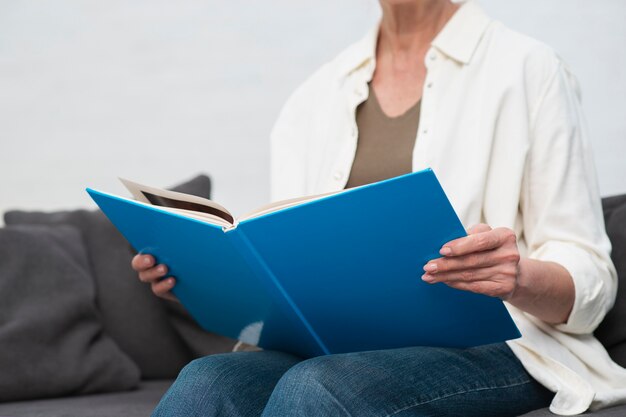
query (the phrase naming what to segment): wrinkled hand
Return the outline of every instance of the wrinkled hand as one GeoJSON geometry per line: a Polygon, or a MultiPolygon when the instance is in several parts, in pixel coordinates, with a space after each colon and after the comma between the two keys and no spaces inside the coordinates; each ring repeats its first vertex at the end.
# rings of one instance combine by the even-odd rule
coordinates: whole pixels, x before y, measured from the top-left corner
{"type": "Polygon", "coordinates": [[[162,264],[157,265],[153,256],[144,254],[139,254],[134,256],[131,263],[132,268],[138,272],[140,281],[150,284],[154,294],[162,298],[174,301],[178,301],[176,297],[171,293],[171,289],[175,286],[175,278],[171,277],[164,278],[167,274],[168,270],[167,266],[162,264]]]}
{"type": "Polygon", "coordinates": [[[510,299],[516,290],[518,282],[520,257],[515,234],[512,230],[505,228],[499,228],[493,229],[485,224],[480,224],[468,230],[468,236],[451,241],[445,244],[439,252],[443,257],[429,261],[424,267],[425,274],[421,278],[428,283],[442,282],[451,287],[500,298],[504,300],[510,299]]]}

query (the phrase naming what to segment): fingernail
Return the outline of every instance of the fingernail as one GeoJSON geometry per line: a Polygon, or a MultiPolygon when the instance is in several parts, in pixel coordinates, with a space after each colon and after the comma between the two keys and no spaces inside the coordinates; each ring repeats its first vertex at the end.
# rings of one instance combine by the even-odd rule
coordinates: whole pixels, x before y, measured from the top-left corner
{"type": "Polygon", "coordinates": [[[143,259],[144,264],[147,265],[151,263],[151,260],[149,256],[144,256],[143,259]]]}
{"type": "Polygon", "coordinates": [[[435,263],[428,263],[424,266],[424,270],[428,272],[436,272],[437,270],[437,264],[435,263]]]}
{"type": "Polygon", "coordinates": [[[446,256],[451,254],[452,252],[450,248],[446,246],[445,246],[440,250],[440,254],[446,256]]]}
{"type": "Polygon", "coordinates": [[[167,282],[169,286],[173,286],[174,284],[174,280],[175,279],[171,278],[167,280],[167,282]]]}
{"type": "Polygon", "coordinates": [[[434,279],[431,275],[427,274],[425,274],[421,277],[423,281],[428,282],[432,282],[434,279]]]}

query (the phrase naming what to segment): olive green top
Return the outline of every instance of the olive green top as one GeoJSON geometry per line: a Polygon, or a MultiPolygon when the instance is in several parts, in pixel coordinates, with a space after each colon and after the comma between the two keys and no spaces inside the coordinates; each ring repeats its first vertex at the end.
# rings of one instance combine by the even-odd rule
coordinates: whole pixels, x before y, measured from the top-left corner
{"type": "Polygon", "coordinates": [[[356,111],[356,121],[358,129],[358,142],[355,156],[346,187],[350,188],[390,178],[412,172],[412,154],[417,134],[419,121],[421,99],[402,115],[395,117],[389,117],[382,110],[370,82],[368,99],[359,105],[356,111]]]}

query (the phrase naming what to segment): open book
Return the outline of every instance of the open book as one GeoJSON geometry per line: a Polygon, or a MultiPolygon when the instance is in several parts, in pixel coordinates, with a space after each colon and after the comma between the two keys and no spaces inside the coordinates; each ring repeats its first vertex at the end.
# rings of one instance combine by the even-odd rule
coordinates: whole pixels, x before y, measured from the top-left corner
{"type": "Polygon", "coordinates": [[[237,219],[225,208],[212,200],[193,195],[143,185],[120,177],[120,180],[136,200],[148,204],[160,207],[166,210],[220,226],[227,230],[235,228],[239,221],[250,219],[321,198],[337,193],[341,191],[284,200],[265,205],[237,219]]]}
{"type": "Polygon", "coordinates": [[[325,195],[285,201],[264,207],[238,220],[222,206],[205,199],[144,186],[128,181],[123,181],[138,201],[90,189],[89,194],[136,250],[154,255],[158,262],[168,265],[170,274],[177,278],[174,294],[204,329],[264,348],[285,351],[304,357],[327,354],[422,345],[431,346],[464,347],[499,342],[520,336],[501,299],[449,288],[442,284],[428,284],[419,279],[423,265],[429,260],[438,257],[442,244],[466,234],[464,229],[433,172],[425,170],[372,184],[325,195]]]}

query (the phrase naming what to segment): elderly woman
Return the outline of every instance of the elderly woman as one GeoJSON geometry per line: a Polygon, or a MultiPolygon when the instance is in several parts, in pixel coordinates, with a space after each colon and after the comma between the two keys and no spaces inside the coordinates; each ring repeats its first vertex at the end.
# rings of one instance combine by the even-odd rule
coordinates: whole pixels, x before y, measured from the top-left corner
{"type": "MultiPolygon", "coordinates": [[[[463,223],[472,226],[468,236],[443,245],[440,258],[415,267],[423,272],[422,280],[504,299],[523,337],[510,342],[467,349],[417,347],[326,356],[305,360],[277,351],[241,352],[211,356],[189,363],[156,409],[154,415],[373,416],[514,416],[549,405],[554,414],[572,415],[626,400],[626,371],[613,363],[592,333],[614,301],[617,278],[609,257],[610,244],[604,232],[598,191],[575,82],[562,61],[548,48],[489,19],[472,0],[459,5],[446,0],[381,0],[383,20],[364,38],[317,71],[288,100],[272,133],[272,187],[275,200],[357,186],[432,166],[463,223]]],[[[143,281],[151,283],[156,294],[167,297],[174,284],[148,255],[138,255],[132,263],[143,281]]]]}

